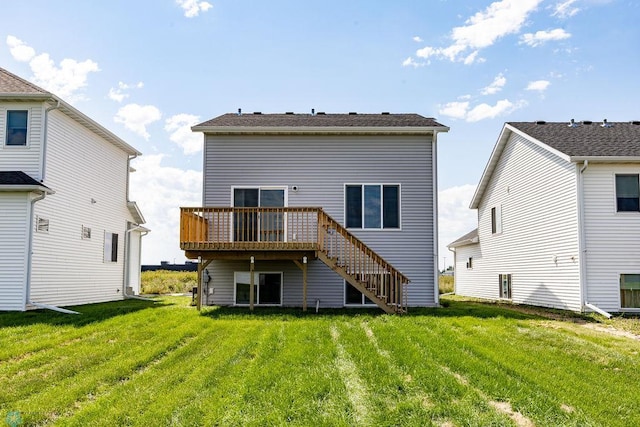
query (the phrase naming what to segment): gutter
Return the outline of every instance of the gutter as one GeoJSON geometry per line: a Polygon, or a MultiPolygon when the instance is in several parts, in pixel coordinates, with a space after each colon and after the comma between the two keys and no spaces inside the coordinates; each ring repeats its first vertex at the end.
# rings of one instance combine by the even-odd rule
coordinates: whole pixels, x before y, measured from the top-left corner
{"type": "MultiPolygon", "coordinates": [[[[148,234],[149,230],[144,227],[140,225],[136,225],[135,227],[129,228],[125,231],[124,253],[123,266],[124,271],[123,278],[124,276],[123,282],[122,293],[124,298],[139,299],[150,301],[151,300],[140,297],[133,295],[128,295],[126,291],[127,285],[129,283],[130,275],[130,265],[129,261],[130,243],[130,233],[137,230],[142,230],[141,238],[148,234]]],[[[140,245],[139,251],[141,251],[141,245],[140,245]]],[[[129,225],[133,223],[128,222],[129,225]]]]}
{"type": "Polygon", "coordinates": [[[31,205],[29,223],[28,251],[27,258],[27,267],[26,292],[25,305],[31,305],[40,308],[47,309],[67,314],[79,314],[81,313],[51,305],[39,303],[32,301],[30,297],[32,265],[34,222],[34,207],[36,202],[42,200],[46,197],[46,193],[42,191],[41,195],[35,198],[30,201],[31,205]]]}
{"type": "Polygon", "coordinates": [[[61,105],[60,100],[57,100],[57,104],[46,109],[45,110],[43,128],[43,136],[41,168],[41,177],[40,181],[44,182],[45,178],[46,166],[47,146],[48,136],[48,113],[53,110],[59,109],[61,105]]]}
{"type": "Polygon", "coordinates": [[[609,313],[590,303],[586,302],[585,301],[585,306],[602,315],[609,319],[610,318],[613,316],[609,313]]]}
{"type": "Polygon", "coordinates": [[[434,272],[434,304],[439,307],[439,250],[438,227],[438,190],[437,167],[437,131],[434,130],[432,140],[432,180],[433,202],[433,211],[432,215],[433,221],[433,242],[434,258],[433,262],[434,272]]]}

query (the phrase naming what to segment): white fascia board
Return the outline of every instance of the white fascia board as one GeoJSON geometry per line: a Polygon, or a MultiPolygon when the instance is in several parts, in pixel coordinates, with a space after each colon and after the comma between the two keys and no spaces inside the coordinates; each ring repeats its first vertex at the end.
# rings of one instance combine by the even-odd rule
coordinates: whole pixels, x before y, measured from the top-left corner
{"type": "Polygon", "coordinates": [[[209,126],[194,126],[190,129],[194,132],[202,132],[206,134],[290,134],[373,134],[396,135],[428,135],[437,132],[449,132],[449,127],[358,127],[354,126],[336,127],[323,126],[319,127],[303,126],[292,126],[274,127],[270,126],[254,127],[231,127],[209,126]]]}
{"type": "Polygon", "coordinates": [[[48,94],[35,94],[13,93],[4,93],[0,95],[0,100],[6,101],[10,100],[13,101],[33,101],[35,100],[44,101],[52,99],[52,95],[48,94]]]}
{"type": "Polygon", "coordinates": [[[127,204],[128,209],[134,219],[138,225],[146,223],[141,211],[135,201],[128,201],[127,204]]]}
{"type": "Polygon", "coordinates": [[[0,192],[41,192],[50,195],[55,194],[55,191],[45,186],[29,185],[0,185],[0,192]]]}
{"type": "Polygon", "coordinates": [[[587,161],[590,163],[640,163],[640,156],[572,156],[569,161],[576,163],[581,163],[587,161]]]}

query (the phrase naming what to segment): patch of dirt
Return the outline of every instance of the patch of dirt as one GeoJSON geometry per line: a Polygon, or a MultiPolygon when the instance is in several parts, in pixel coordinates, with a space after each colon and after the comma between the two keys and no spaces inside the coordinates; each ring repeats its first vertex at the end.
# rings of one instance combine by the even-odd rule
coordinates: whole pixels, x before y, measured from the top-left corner
{"type": "Polygon", "coordinates": [[[563,403],[560,407],[564,412],[569,413],[573,413],[575,410],[576,409],[568,405],[564,404],[563,403]]]}
{"type": "Polygon", "coordinates": [[[518,427],[534,427],[535,425],[532,420],[529,419],[522,414],[518,412],[513,410],[509,402],[488,401],[488,403],[500,412],[505,414],[509,416],[514,422],[518,427]]]}
{"type": "Polygon", "coordinates": [[[611,326],[604,326],[596,324],[592,324],[586,323],[588,324],[582,325],[590,329],[610,334],[616,336],[625,337],[637,340],[640,340],[640,336],[624,330],[617,329],[611,326]]]}

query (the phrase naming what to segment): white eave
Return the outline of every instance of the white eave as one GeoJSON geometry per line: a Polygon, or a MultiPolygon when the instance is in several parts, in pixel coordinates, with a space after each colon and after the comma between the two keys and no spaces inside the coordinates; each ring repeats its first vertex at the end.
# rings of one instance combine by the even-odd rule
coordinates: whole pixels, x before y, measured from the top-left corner
{"type": "Polygon", "coordinates": [[[146,222],[139,208],[136,203],[137,202],[132,201],[128,201],[127,203],[127,207],[135,222],[138,225],[146,223],[146,222]]]}
{"type": "Polygon", "coordinates": [[[398,127],[369,127],[347,126],[342,127],[320,126],[284,126],[280,127],[268,126],[257,126],[253,127],[247,126],[232,127],[218,126],[194,126],[190,129],[195,132],[202,132],[206,134],[233,135],[253,134],[264,135],[274,134],[283,135],[303,134],[324,135],[344,134],[359,135],[427,135],[438,132],[448,132],[450,128],[445,126],[423,127],[414,126],[398,127]]]}
{"type": "Polygon", "coordinates": [[[640,163],[640,157],[636,156],[572,156],[569,161],[576,163],[581,163],[585,161],[592,163],[640,163]]]}
{"type": "Polygon", "coordinates": [[[5,184],[0,186],[0,192],[39,192],[44,193],[50,195],[55,194],[55,191],[43,185],[15,185],[5,184]]]}

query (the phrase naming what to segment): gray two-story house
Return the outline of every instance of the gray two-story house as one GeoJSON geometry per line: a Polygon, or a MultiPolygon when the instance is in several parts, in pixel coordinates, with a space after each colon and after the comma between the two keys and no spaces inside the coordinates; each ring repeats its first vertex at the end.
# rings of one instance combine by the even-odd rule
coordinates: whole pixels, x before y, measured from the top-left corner
{"type": "Polygon", "coordinates": [[[321,112],[308,114],[227,113],[195,126],[191,130],[204,133],[203,207],[181,209],[181,246],[188,258],[201,260],[199,303],[213,305],[256,305],[334,307],[377,305],[387,312],[404,312],[408,306],[436,306],[438,302],[437,269],[437,134],[449,129],[433,119],[414,114],[326,114],[321,112]]]}

